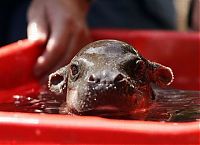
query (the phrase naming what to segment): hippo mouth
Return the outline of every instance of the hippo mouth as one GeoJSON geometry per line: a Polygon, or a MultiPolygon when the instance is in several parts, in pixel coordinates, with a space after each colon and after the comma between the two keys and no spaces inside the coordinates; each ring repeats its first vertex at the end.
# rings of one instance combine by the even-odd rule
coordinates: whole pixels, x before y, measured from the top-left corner
{"type": "Polygon", "coordinates": [[[139,89],[139,87],[135,85],[133,85],[134,83],[127,79],[123,79],[123,80],[117,82],[108,82],[94,83],[88,82],[88,84],[83,88],[85,88],[85,92],[78,91],[78,88],[74,89],[70,89],[67,97],[67,101],[66,105],[68,114],[88,115],[105,116],[107,117],[112,116],[120,116],[125,114],[129,114],[132,110],[134,110],[140,100],[144,95],[139,89]]]}
{"type": "Polygon", "coordinates": [[[88,111],[81,112],[80,114],[80,111],[78,115],[89,116],[96,116],[108,118],[120,118],[120,119],[124,118],[128,119],[126,118],[132,117],[133,113],[133,111],[125,111],[120,109],[120,108],[113,106],[106,105],[104,106],[100,106],[88,111]]]}
{"type": "Polygon", "coordinates": [[[89,116],[97,116],[105,118],[118,119],[126,119],[124,120],[131,119],[141,119],[141,114],[145,114],[147,112],[145,111],[144,113],[144,109],[140,109],[139,111],[136,111],[133,109],[129,111],[122,110],[119,108],[113,106],[109,106],[107,105],[105,106],[100,106],[93,109],[87,111],[79,112],[78,111],[73,109],[69,112],[66,114],[72,115],[89,116]]]}

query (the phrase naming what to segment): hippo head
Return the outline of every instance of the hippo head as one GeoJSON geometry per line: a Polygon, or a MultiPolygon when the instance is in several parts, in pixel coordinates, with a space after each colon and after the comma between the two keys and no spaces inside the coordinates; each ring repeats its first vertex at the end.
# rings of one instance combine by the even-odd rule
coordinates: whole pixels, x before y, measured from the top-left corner
{"type": "Polygon", "coordinates": [[[65,112],[73,114],[88,115],[98,113],[130,112],[139,107],[143,107],[148,104],[154,96],[153,96],[150,83],[153,83],[162,86],[169,85],[173,79],[173,75],[171,69],[160,64],[148,61],[144,58],[131,46],[123,42],[115,40],[100,40],[87,45],[75,56],[67,66],[61,68],[57,71],[49,76],[49,87],[52,92],[59,94],[66,90],[66,104],[64,108],[65,112]]]}

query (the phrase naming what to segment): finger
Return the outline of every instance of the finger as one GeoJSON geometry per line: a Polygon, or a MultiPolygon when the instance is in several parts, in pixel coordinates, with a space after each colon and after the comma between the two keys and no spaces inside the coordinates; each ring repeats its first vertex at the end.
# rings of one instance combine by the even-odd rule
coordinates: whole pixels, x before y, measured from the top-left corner
{"type": "Polygon", "coordinates": [[[66,59],[67,58],[68,58],[67,61],[68,63],[74,56],[75,55],[77,54],[80,49],[90,42],[91,42],[91,41],[88,28],[85,26],[81,24],[78,24],[78,26],[76,26],[76,29],[74,33],[73,34],[72,40],[70,42],[69,46],[68,50],[69,48],[69,53],[65,55],[67,55],[66,59]]]}
{"type": "Polygon", "coordinates": [[[90,36],[89,34],[89,30],[84,26],[80,26],[82,27],[77,26],[75,31],[74,31],[72,36],[71,37],[68,47],[68,50],[66,54],[62,57],[63,58],[59,60],[59,64],[58,62],[52,69],[51,72],[53,72],[57,70],[59,68],[63,66],[68,64],[73,57],[77,54],[80,49],[90,42],[91,42],[90,36]]]}
{"type": "Polygon", "coordinates": [[[193,29],[197,31],[200,31],[200,10],[199,12],[200,4],[200,0],[196,0],[193,8],[192,23],[193,29]]]}
{"type": "Polygon", "coordinates": [[[40,76],[47,73],[49,74],[48,72],[64,55],[68,50],[68,46],[70,30],[69,25],[70,27],[69,22],[62,19],[61,18],[63,17],[52,17],[50,20],[50,26],[51,32],[49,40],[47,43],[46,49],[44,53],[39,57],[36,65],[35,70],[36,75],[40,76]]]}
{"type": "MultiPolygon", "coordinates": [[[[74,28],[73,35],[69,36],[71,37],[68,47],[67,51],[68,50],[61,58],[60,56],[59,62],[57,62],[54,66],[49,72],[54,72],[58,69],[68,64],[74,55],[84,46],[90,42],[91,42],[92,39],[91,39],[89,31],[87,27],[86,26],[82,27],[84,25],[80,25],[82,26],[80,27],[77,26],[75,30],[74,28]]],[[[46,76],[43,76],[42,80],[40,81],[45,82],[48,80],[48,75],[44,75],[46,76]]]]}
{"type": "Polygon", "coordinates": [[[47,19],[45,17],[45,9],[43,5],[39,5],[39,3],[40,1],[35,0],[37,1],[33,1],[30,6],[28,13],[28,26],[27,31],[28,39],[33,41],[40,40],[46,41],[48,34],[48,26],[47,19]]]}

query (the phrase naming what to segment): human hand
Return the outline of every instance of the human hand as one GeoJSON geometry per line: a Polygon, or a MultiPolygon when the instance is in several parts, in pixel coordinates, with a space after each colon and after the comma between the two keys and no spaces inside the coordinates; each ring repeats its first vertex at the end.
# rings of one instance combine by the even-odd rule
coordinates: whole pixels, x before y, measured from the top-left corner
{"type": "Polygon", "coordinates": [[[85,18],[86,16],[86,8],[87,4],[86,0],[33,0],[29,8],[28,15],[28,26],[27,31],[28,35],[28,39],[35,41],[42,41],[46,44],[46,48],[42,55],[38,58],[35,67],[35,74],[38,76],[46,75],[69,62],[73,56],[77,53],[79,49],[89,42],[90,38],[89,37],[89,32],[87,27],[85,18]]]}
{"type": "Polygon", "coordinates": [[[194,3],[192,14],[192,28],[195,30],[200,31],[200,0],[195,0],[194,3]]]}

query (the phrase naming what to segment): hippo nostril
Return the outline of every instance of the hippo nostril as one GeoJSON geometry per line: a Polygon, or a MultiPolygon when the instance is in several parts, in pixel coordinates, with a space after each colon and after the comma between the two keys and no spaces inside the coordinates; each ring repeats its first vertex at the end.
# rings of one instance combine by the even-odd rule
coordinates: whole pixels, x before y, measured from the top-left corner
{"type": "Polygon", "coordinates": [[[96,83],[100,82],[100,79],[99,78],[95,78],[94,74],[93,76],[92,74],[89,78],[89,82],[92,82],[96,83]]]}
{"type": "Polygon", "coordinates": [[[95,80],[94,75],[91,75],[89,78],[90,83],[91,82],[94,82],[95,80]]]}
{"type": "Polygon", "coordinates": [[[123,80],[124,78],[125,77],[121,74],[119,74],[115,77],[114,82],[119,82],[123,80]]]}

